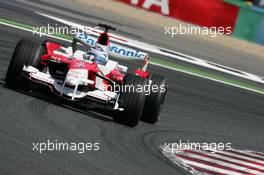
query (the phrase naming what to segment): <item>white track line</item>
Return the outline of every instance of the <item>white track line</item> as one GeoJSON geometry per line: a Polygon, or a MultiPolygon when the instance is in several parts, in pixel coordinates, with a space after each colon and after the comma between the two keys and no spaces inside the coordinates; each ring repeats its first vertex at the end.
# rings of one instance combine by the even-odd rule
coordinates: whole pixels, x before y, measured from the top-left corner
{"type": "Polygon", "coordinates": [[[198,77],[205,79],[211,80],[216,82],[228,85],[242,89],[248,90],[249,91],[258,93],[263,94],[264,94],[264,92],[257,90],[249,88],[235,84],[231,83],[216,79],[209,77],[208,77],[201,75],[190,72],[183,70],[175,68],[169,67],[156,63],[151,63],[151,64],[162,67],[172,70],[184,73],[190,75],[198,77]]]}
{"type": "MultiPolygon", "coordinates": [[[[0,21],[0,24],[14,28],[29,32],[32,32],[33,35],[33,33],[38,34],[40,34],[40,32],[33,31],[33,30],[18,26],[11,24],[10,24],[3,22],[0,21]]],[[[41,35],[46,36],[60,40],[62,40],[68,42],[72,42],[72,41],[67,39],[51,35],[47,34],[41,33],[41,35]]]]}

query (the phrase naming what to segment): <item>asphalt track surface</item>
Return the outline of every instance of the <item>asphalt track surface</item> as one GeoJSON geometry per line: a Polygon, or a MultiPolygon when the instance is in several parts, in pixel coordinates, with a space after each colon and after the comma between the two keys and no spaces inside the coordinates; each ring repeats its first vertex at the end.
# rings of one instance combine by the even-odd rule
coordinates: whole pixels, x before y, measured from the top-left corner
{"type": "MultiPolygon", "coordinates": [[[[0,147],[0,174],[26,174],[76,174],[80,175],[91,174],[189,174],[180,168],[174,165],[160,153],[159,146],[167,142],[189,141],[198,142],[231,142],[234,148],[260,151],[264,152],[264,140],[263,136],[264,130],[264,121],[263,117],[264,111],[263,95],[232,87],[215,82],[154,66],[150,66],[150,72],[158,72],[168,78],[169,88],[166,103],[159,122],[155,125],[140,123],[136,128],[130,128],[114,123],[106,115],[93,111],[86,111],[62,104],[46,94],[37,93],[25,94],[6,88],[4,84],[4,79],[13,49],[17,41],[23,37],[29,37],[33,34],[8,27],[0,26],[0,147]],[[44,142],[56,139],[65,142],[100,142],[100,150],[79,154],[75,152],[47,152],[40,154],[32,150],[32,142],[44,142]]],[[[32,9],[38,8],[29,5],[17,4],[13,2],[0,1],[0,8],[1,16],[28,22],[34,24],[43,24],[47,19],[33,14],[32,9]]]]}

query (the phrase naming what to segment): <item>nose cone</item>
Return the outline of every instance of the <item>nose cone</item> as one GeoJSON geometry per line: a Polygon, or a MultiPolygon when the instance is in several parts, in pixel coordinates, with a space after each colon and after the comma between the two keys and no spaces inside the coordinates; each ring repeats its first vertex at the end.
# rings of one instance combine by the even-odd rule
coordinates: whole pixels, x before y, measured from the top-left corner
{"type": "Polygon", "coordinates": [[[82,69],[72,69],[74,70],[69,70],[67,74],[66,79],[65,78],[66,84],[67,84],[71,86],[84,85],[84,82],[87,80],[88,76],[88,70],[82,69]]]}
{"type": "Polygon", "coordinates": [[[66,84],[71,85],[69,86],[74,86],[79,85],[79,81],[80,82],[78,79],[68,78],[67,76],[66,80],[66,84]]]}

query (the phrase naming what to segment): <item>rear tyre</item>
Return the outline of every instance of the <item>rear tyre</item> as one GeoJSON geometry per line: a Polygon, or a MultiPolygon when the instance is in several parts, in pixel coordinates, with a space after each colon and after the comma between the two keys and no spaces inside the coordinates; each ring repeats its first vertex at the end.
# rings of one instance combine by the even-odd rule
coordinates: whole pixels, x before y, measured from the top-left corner
{"type": "Polygon", "coordinates": [[[25,91],[29,91],[31,88],[31,83],[25,78],[21,76],[21,74],[24,65],[26,66],[30,65],[37,68],[40,62],[40,57],[43,53],[43,46],[32,41],[27,40],[25,39],[21,39],[17,44],[14,51],[7,71],[5,79],[5,82],[7,86],[13,88],[25,91]]]}
{"type": "Polygon", "coordinates": [[[167,86],[166,79],[162,76],[154,74],[152,74],[149,79],[152,81],[150,91],[151,89],[150,93],[146,98],[142,115],[141,120],[142,121],[152,124],[156,123],[159,119],[160,113],[164,105],[165,98],[167,91],[167,86]],[[155,92],[154,90],[154,86],[158,87],[158,91],[155,87],[155,92]]]}
{"type": "Polygon", "coordinates": [[[137,125],[141,117],[142,112],[145,100],[145,97],[144,92],[136,92],[136,90],[132,91],[125,87],[129,87],[134,86],[135,90],[139,84],[140,85],[143,86],[142,87],[146,85],[146,80],[142,78],[132,74],[127,74],[124,78],[123,84],[122,86],[123,90],[120,94],[118,104],[119,102],[119,107],[124,109],[123,111],[119,111],[119,110],[114,111],[113,120],[118,123],[131,127],[133,127],[137,125]]]}

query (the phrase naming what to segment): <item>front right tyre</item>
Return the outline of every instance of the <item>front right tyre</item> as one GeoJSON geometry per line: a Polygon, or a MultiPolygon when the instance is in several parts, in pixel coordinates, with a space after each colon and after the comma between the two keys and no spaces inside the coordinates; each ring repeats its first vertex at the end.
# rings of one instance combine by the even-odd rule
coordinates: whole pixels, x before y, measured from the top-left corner
{"type": "Polygon", "coordinates": [[[39,44],[30,40],[22,39],[17,44],[14,51],[7,71],[5,79],[5,82],[8,87],[25,91],[29,91],[31,88],[31,83],[25,78],[21,76],[21,73],[23,69],[23,66],[29,66],[29,65],[37,68],[40,62],[40,58],[43,53],[43,48],[42,44],[39,44]]]}

